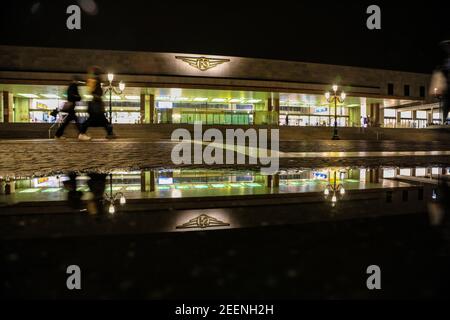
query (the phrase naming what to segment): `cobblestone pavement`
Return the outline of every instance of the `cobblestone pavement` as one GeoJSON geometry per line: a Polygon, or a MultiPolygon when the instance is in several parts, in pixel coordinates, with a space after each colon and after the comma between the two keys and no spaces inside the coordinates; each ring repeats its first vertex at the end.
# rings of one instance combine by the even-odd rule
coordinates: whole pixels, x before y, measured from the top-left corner
{"type": "MultiPolygon", "coordinates": [[[[74,139],[69,139],[64,141],[46,140],[6,140],[0,141],[0,176],[40,176],[54,173],[72,171],[109,171],[113,169],[135,170],[143,168],[162,167],[174,167],[170,160],[170,156],[174,143],[169,141],[151,141],[134,139],[130,140],[120,139],[112,141],[99,139],[89,142],[80,142],[74,139]]],[[[432,142],[428,143],[359,141],[305,141],[299,142],[285,141],[280,143],[280,151],[287,152],[328,152],[332,151],[341,152],[366,151],[443,151],[450,150],[450,143],[440,143],[432,142]]],[[[280,167],[313,167],[336,166],[416,165],[450,165],[450,157],[445,155],[433,156],[398,156],[361,158],[352,158],[342,155],[342,157],[334,158],[321,157],[309,158],[300,157],[292,158],[288,157],[280,159],[280,167]]]]}

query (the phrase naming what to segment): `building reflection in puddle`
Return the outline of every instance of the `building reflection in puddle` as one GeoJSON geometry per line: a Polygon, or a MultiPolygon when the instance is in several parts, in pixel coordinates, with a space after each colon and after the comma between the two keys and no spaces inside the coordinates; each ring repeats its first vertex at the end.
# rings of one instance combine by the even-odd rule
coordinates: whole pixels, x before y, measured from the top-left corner
{"type": "Polygon", "coordinates": [[[0,178],[0,202],[7,203],[42,201],[59,201],[69,199],[70,207],[79,208],[81,199],[99,204],[91,208],[93,212],[104,211],[103,206],[108,206],[107,211],[114,211],[117,205],[122,204],[128,199],[176,198],[254,195],[296,193],[306,193],[323,192],[335,183],[341,186],[346,191],[380,188],[394,188],[401,183],[393,178],[403,177],[432,178],[448,175],[449,171],[445,168],[403,168],[386,167],[382,168],[332,168],[310,169],[291,169],[281,170],[278,174],[270,176],[261,175],[259,171],[243,170],[175,169],[164,169],[121,172],[113,172],[109,174],[92,173],[76,175],[71,173],[46,177],[32,178],[14,177],[0,178]]]}
{"type": "Polygon", "coordinates": [[[281,170],[275,175],[264,176],[257,171],[246,170],[168,169],[79,174],[71,173],[63,175],[35,178],[1,178],[0,204],[13,213],[16,208],[31,207],[37,213],[63,212],[67,213],[82,212],[97,216],[115,217],[120,220],[133,216],[124,223],[140,230],[162,232],[249,227],[331,219],[348,219],[385,214],[419,213],[430,212],[430,218],[438,224],[443,212],[448,210],[448,189],[443,188],[438,182],[450,177],[446,168],[344,168],[335,167],[315,169],[291,169],[281,170]],[[152,211],[147,224],[138,213],[152,211]],[[45,204],[36,205],[37,201],[45,204]],[[49,212],[42,212],[43,208],[49,212]]]}

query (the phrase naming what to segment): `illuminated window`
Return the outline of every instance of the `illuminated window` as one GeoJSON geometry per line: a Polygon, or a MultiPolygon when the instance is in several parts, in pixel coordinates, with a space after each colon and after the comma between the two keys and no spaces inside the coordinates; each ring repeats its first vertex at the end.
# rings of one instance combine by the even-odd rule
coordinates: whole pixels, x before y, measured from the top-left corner
{"type": "Polygon", "coordinates": [[[405,176],[411,176],[411,169],[401,169],[400,171],[400,175],[405,176]]]}
{"type": "Polygon", "coordinates": [[[416,114],[416,118],[419,119],[427,119],[427,112],[425,111],[417,111],[416,114]]]}
{"type": "Polygon", "coordinates": [[[396,110],[394,109],[384,109],[384,116],[386,117],[390,117],[395,118],[396,116],[396,110]]]}
{"type": "Polygon", "coordinates": [[[411,119],[412,117],[412,111],[404,111],[406,112],[401,112],[401,118],[404,119],[411,119]]]}
{"type": "Polygon", "coordinates": [[[422,177],[426,175],[426,168],[416,168],[416,176],[418,177],[422,177]]]}

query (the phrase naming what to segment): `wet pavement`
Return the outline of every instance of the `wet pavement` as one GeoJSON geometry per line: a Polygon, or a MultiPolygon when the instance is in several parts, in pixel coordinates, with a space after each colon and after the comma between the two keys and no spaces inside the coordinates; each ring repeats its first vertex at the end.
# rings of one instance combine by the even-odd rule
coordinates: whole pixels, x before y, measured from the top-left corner
{"type": "Polygon", "coordinates": [[[6,297],[51,298],[142,298],[146,299],[227,298],[273,299],[284,298],[448,298],[450,257],[450,232],[447,215],[439,226],[432,226],[430,220],[444,203],[440,187],[425,180],[447,175],[450,164],[450,143],[422,143],[347,141],[280,142],[280,173],[263,177],[255,167],[237,167],[227,170],[219,166],[175,167],[169,161],[174,142],[167,141],[127,140],[80,142],[70,139],[66,141],[41,140],[1,141],[0,179],[2,183],[0,199],[2,215],[0,262],[2,268],[1,289],[6,297]],[[81,266],[83,276],[81,292],[66,290],[66,267],[73,264],[81,266]],[[383,290],[375,292],[366,289],[367,267],[374,264],[381,266],[383,290]],[[419,177],[420,181],[395,181],[396,176],[419,177]],[[336,194],[337,206],[332,200],[336,194]]]}
{"type": "MultiPolygon", "coordinates": [[[[170,141],[153,141],[134,139],[127,140],[123,139],[112,141],[97,139],[91,142],[80,142],[74,139],[69,139],[65,141],[43,140],[0,140],[0,147],[2,151],[0,166],[0,176],[39,176],[70,171],[97,171],[108,172],[114,170],[132,170],[157,167],[162,168],[175,167],[169,159],[175,143],[170,141]]],[[[398,165],[420,165],[425,164],[445,166],[450,163],[450,157],[447,152],[450,148],[450,143],[435,142],[423,143],[380,141],[326,141],[293,142],[285,141],[280,142],[281,157],[280,162],[281,167],[359,166],[398,165]],[[355,158],[353,152],[370,152],[367,157],[362,153],[355,158]],[[424,153],[426,151],[445,151],[445,153],[432,154],[424,153]],[[330,152],[340,152],[333,157],[329,157],[330,152]],[[371,153],[376,151],[389,152],[384,154],[371,153]],[[403,153],[407,151],[413,151],[421,153],[403,153]],[[327,151],[329,154],[320,154],[327,151]]]]}

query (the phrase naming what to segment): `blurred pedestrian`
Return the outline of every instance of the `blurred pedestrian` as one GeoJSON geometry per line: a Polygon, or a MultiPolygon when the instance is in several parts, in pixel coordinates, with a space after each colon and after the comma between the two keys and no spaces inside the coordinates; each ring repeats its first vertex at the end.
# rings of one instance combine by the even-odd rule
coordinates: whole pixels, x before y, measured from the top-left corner
{"type": "Polygon", "coordinates": [[[76,103],[81,101],[81,97],[79,93],[79,84],[82,83],[80,76],[74,76],[67,90],[67,101],[61,110],[61,112],[67,113],[66,117],[63,120],[55,134],[55,139],[66,139],[63,135],[64,131],[67,126],[71,121],[75,121],[76,126],[79,132],[80,130],[80,123],[75,111],[76,103]]]}
{"type": "Polygon", "coordinates": [[[443,63],[434,71],[431,82],[430,87],[430,95],[435,95],[440,101],[440,108],[442,108],[442,117],[443,124],[448,124],[447,120],[450,109],[450,49],[450,40],[447,40],[440,43],[440,45],[444,52],[445,56],[443,63]]]}
{"type": "Polygon", "coordinates": [[[107,119],[105,115],[105,110],[104,103],[102,99],[103,93],[100,76],[101,72],[100,68],[96,67],[91,67],[88,71],[88,77],[87,84],[88,90],[90,95],[92,95],[92,100],[88,104],[88,111],[89,117],[81,127],[80,129],[79,140],[87,141],[92,139],[85,133],[89,127],[102,127],[106,130],[107,134],[106,138],[111,139],[116,137],[113,133],[112,125],[107,119]]]}

